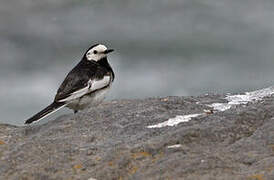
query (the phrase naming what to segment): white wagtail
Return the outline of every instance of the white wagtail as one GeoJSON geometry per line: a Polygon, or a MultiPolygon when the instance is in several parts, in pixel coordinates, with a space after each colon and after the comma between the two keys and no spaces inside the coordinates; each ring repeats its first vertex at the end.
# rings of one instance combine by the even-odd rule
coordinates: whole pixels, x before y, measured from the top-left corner
{"type": "Polygon", "coordinates": [[[91,105],[96,105],[102,102],[107,91],[110,87],[114,79],[114,73],[111,67],[108,62],[107,58],[107,54],[113,51],[113,49],[107,49],[107,47],[101,44],[97,44],[92,46],[87,50],[82,59],[69,73],[59,88],[52,104],[47,107],[24,122],[28,124],[41,119],[55,112],[61,108],[66,106],[67,107],[74,110],[76,114],[78,110],[82,110],[87,107],[91,105]]]}

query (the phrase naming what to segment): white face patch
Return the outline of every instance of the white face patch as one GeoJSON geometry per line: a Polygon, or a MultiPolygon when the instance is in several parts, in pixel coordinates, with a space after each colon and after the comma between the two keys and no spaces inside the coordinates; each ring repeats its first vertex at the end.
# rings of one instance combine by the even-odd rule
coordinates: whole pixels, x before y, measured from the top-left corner
{"type": "Polygon", "coordinates": [[[101,44],[98,45],[89,50],[86,54],[87,61],[88,60],[92,61],[90,60],[98,61],[103,58],[107,56],[105,53],[105,52],[107,49],[107,47],[101,44]]]}

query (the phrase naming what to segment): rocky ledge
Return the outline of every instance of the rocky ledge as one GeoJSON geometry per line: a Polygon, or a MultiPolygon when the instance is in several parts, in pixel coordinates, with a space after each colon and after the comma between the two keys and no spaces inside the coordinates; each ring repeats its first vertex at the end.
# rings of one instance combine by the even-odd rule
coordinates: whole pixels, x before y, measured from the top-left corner
{"type": "Polygon", "coordinates": [[[274,96],[274,87],[239,95],[206,95],[195,97],[177,97],[151,98],[140,100],[117,100],[106,102],[99,106],[79,113],[62,116],[43,125],[33,125],[22,127],[18,127],[7,125],[0,125],[0,179],[31,179],[35,180],[44,179],[84,179],[88,180],[117,179],[164,179],[207,180],[211,179],[230,180],[267,180],[274,179],[274,96]]]}

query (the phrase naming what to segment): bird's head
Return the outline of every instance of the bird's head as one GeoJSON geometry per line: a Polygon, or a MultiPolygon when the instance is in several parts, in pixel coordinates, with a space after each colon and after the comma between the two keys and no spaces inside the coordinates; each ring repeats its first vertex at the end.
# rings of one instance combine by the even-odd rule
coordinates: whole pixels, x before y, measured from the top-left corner
{"type": "Polygon", "coordinates": [[[107,54],[115,50],[111,49],[106,49],[108,48],[104,45],[100,44],[96,44],[96,45],[91,46],[87,51],[85,54],[86,59],[90,61],[96,61],[96,62],[108,56],[107,55],[107,54]]]}

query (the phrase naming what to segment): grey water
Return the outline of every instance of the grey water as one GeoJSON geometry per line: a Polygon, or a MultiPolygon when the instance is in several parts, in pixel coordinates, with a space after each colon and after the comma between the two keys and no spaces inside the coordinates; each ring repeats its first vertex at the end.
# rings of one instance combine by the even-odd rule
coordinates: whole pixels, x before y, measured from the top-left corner
{"type": "MultiPolygon", "coordinates": [[[[238,93],[262,88],[273,85],[274,70],[274,1],[268,0],[155,0],[57,0],[40,0],[36,1],[28,0],[10,0],[0,2],[0,122],[9,124],[22,125],[24,120],[40,110],[52,101],[58,87],[71,68],[78,63],[88,47],[96,43],[103,43],[117,51],[108,58],[116,74],[116,78],[108,99],[141,98],[163,96],[182,96],[197,95],[209,93],[238,93]]],[[[61,114],[72,113],[64,110],[61,114]]]]}

